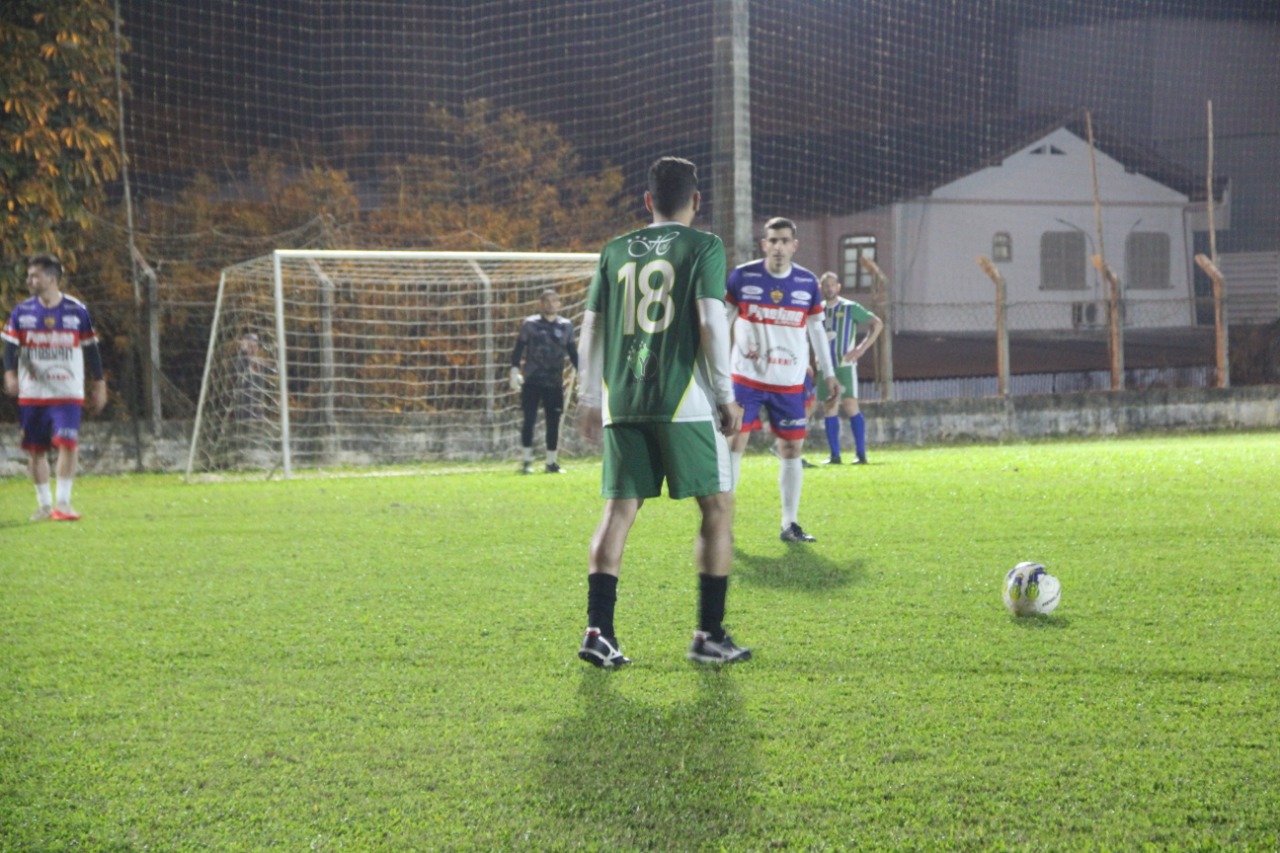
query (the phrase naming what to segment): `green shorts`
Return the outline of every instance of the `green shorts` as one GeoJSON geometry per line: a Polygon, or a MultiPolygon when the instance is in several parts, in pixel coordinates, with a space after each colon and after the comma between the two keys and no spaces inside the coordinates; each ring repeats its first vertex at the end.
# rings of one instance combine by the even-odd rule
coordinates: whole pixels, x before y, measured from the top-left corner
{"type": "Polygon", "coordinates": [[[841,399],[858,399],[858,379],[856,365],[844,364],[837,364],[835,374],[841,388],[841,399]]]}
{"type": "Polygon", "coordinates": [[[711,495],[732,490],[732,470],[727,440],[710,420],[697,422],[613,424],[604,428],[602,496],[608,499],[650,498],[659,496],[665,478],[669,496],[674,499],[711,495]]]}

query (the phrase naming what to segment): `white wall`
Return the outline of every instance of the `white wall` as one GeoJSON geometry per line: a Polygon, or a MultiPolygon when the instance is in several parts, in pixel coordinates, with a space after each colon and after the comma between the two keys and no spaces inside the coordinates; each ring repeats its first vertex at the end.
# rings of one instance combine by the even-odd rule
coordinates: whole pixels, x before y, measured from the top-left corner
{"type": "MultiPolygon", "coordinates": [[[[1013,260],[997,264],[1008,285],[1011,329],[1072,329],[1072,302],[1102,302],[1106,293],[1096,269],[1088,265],[1088,289],[1080,291],[1040,290],[1040,240],[1044,231],[1082,231],[1089,256],[1099,252],[1093,198],[1093,182],[1087,143],[1062,128],[993,166],[971,174],[933,192],[930,196],[899,204],[901,229],[893,276],[900,308],[897,328],[908,331],[994,331],[994,285],[976,263],[978,255],[992,257],[992,239],[997,232],[1008,232],[1012,238],[1013,260]],[[1049,145],[1064,153],[1031,154],[1032,150],[1049,145]]],[[[1097,163],[1105,258],[1124,282],[1129,278],[1125,265],[1125,240],[1133,230],[1165,232],[1170,238],[1170,289],[1126,291],[1126,326],[1161,327],[1191,325],[1191,256],[1183,226],[1187,197],[1142,175],[1127,172],[1121,164],[1098,151],[1097,163]]]]}

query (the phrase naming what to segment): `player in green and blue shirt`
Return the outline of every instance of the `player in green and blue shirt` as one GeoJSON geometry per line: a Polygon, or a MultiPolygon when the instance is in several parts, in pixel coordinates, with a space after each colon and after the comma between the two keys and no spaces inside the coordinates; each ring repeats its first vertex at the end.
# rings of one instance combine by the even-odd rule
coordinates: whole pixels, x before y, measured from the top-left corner
{"type": "Polygon", "coordinates": [[[840,402],[829,400],[825,405],[825,429],[831,455],[825,464],[841,464],[840,419],[837,413],[840,409],[849,420],[855,442],[856,464],[866,464],[866,436],[865,419],[859,409],[858,394],[857,362],[883,331],[883,321],[859,303],[840,296],[842,285],[835,272],[824,272],[818,282],[825,302],[825,324],[836,375],[841,387],[840,402]],[[861,342],[855,342],[859,325],[870,326],[861,342]]]}

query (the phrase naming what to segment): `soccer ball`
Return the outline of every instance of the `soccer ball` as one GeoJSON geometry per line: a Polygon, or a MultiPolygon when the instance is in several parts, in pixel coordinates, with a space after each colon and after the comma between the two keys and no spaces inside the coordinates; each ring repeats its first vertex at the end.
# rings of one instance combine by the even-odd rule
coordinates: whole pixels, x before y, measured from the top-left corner
{"type": "Polygon", "coordinates": [[[1051,613],[1060,602],[1061,584],[1056,577],[1048,573],[1043,565],[1033,562],[1022,562],[1009,571],[1006,577],[1003,594],[1004,605],[1015,615],[1026,616],[1051,613]]]}

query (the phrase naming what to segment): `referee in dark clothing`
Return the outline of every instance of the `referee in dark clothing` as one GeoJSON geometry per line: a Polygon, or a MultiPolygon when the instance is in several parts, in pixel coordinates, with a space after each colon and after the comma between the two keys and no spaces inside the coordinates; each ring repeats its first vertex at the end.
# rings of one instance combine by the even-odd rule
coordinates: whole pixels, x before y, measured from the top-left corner
{"type": "Polygon", "coordinates": [[[523,415],[521,436],[523,459],[520,474],[532,473],[533,457],[533,435],[539,404],[544,408],[546,420],[546,453],[545,472],[549,474],[565,473],[557,461],[559,429],[564,406],[563,374],[565,356],[577,370],[578,356],[572,323],[568,319],[558,316],[562,301],[555,290],[547,289],[540,295],[540,312],[530,316],[523,321],[511,360],[510,382],[513,391],[520,390],[523,415]]]}

